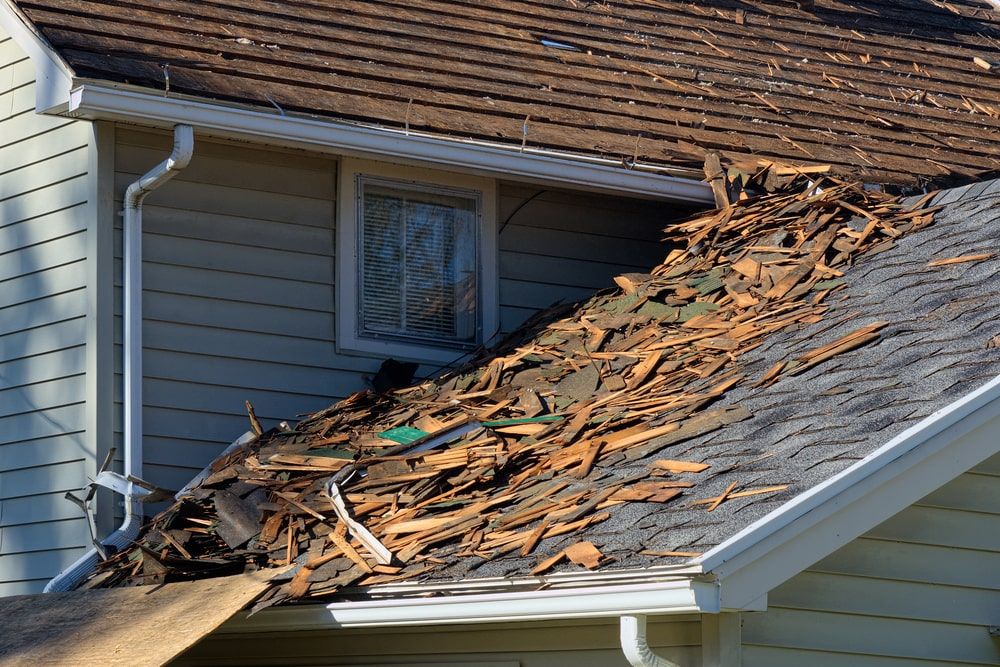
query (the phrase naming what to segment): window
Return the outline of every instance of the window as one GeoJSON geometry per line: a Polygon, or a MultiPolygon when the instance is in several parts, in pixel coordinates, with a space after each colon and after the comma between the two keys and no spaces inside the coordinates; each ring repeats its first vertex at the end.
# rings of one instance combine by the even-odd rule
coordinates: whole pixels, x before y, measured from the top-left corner
{"type": "Polygon", "coordinates": [[[497,327],[496,260],[493,183],[490,179],[346,159],[341,166],[338,236],[338,346],[344,350],[419,361],[447,362],[494,336],[497,327]]]}

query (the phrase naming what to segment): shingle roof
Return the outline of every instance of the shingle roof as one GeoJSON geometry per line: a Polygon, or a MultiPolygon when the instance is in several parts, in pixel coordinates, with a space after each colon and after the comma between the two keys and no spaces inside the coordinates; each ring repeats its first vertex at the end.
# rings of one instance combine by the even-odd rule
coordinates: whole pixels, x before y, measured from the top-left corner
{"type": "MultiPolygon", "coordinates": [[[[611,508],[612,518],[578,535],[546,541],[537,548],[543,552],[556,552],[572,541],[588,539],[617,561],[610,567],[640,567],[683,561],[642,555],[642,550],[706,552],[791,498],[847,468],[917,422],[1000,375],[1000,179],[943,192],[932,203],[943,206],[931,226],[906,236],[885,252],[862,257],[846,274],[847,284],[821,322],[777,333],[741,358],[742,372],[755,378],[776,364],[839,338],[872,321],[889,321],[877,341],[763,389],[743,385],[726,394],[719,406],[743,406],[754,416],[662,451],[657,456],[704,461],[713,467],[698,476],[698,496],[715,497],[734,481],[738,488],[787,483],[788,490],[778,495],[763,495],[727,501],[710,514],[698,506],[637,504],[611,508]],[[929,268],[929,261],[986,252],[994,256],[978,263],[929,268]]],[[[511,558],[483,563],[474,576],[509,575],[531,567],[531,560],[511,558]]],[[[616,468],[613,474],[624,477],[635,472],[636,468],[616,468]]]]}
{"type": "Polygon", "coordinates": [[[124,82],[161,91],[182,94],[263,108],[444,135],[674,166],[700,168],[708,149],[741,164],[761,158],[834,165],[835,173],[870,182],[912,184],[1000,169],[1000,14],[984,0],[885,0],[794,2],[771,0],[580,2],[573,0],[497,0],[489,3],[416,0],[270,2],[263,0],[16,0],[81,79],[124,82]]]}
{"type": "Polygon", "coordinates": [[[601,568],[640,567],[676,563],[716,545],[792,497],[839,472],[917,421],[1000,372],[1000,331],[995,331],[1000,302],[1000,254],[993,227],[1000,219],[1000,180],[944,192],[933,223],[917,202],[913,211],[885,196],[826,182],[822,194],[775,195],[670,226],[669,235],[689,250],[675,249],[651,275],[628,275],[618,280],[621,290],[598,295],[567,314],[542,316],[537,325],[463,370],[379,397],[363,392],[306,419],[290,432],[274,432],[218,461],[211,477],[155,521],[137,547],[110,561],[94,582],[120,583],[169,576],[199,576],[298,559],[300,576],[270,599],[333,593],[352,583],[371,584],[402,578],[445,579],[524,575],[539,569],[539,561],[585,541],[602,554],[601,568]],[[356,517],[393,551],[393,565],[371,574],[371,555],[357,542],[362,557],[326,533],[347,523],[334,517],[323,485],[337,470],[343,492],[356,517]],[[407,435],[428,437],[436,446],[422,454],[386,451],[386,445],[407,435]],[[349,447],[368,477],[347,478],[345,463],[332,448],[349,447]],[[473,428],[454,432],[472,419],[473,428]]]}

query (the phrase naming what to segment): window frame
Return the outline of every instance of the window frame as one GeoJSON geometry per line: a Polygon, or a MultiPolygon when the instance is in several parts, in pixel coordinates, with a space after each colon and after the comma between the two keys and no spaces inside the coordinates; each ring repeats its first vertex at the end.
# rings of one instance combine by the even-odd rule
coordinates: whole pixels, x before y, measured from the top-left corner
{"type": "Polygon", "coordinates": [[[361,261],[359,257],[361,177],[377,183],[435,191],[462,197],[476,196],[479,204],[477,238],[478,269],[477,282],[477,344],[487,342],[499,329],[499,291],[497,234],[496,230],[497,190],[495,179],[420,167],[352,158],[342,158],[338,166],[338,194],[336,234],[335,336],[337,352],[350,355],[374,356],[426,363],[449,364],[470,351],[469,344],[425,343],[411,342],[404,337],[372,338],[360,335],[359,294],[361,261]]]}

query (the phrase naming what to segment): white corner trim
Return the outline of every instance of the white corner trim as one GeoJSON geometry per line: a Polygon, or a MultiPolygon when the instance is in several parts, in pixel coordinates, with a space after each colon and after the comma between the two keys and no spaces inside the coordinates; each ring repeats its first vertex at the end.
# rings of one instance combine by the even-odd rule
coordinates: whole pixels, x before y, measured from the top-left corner
{"type": "Polygon", "coordinates": [[[0,29],[7,33],[30,58],[35,68],[35,77],[36,113],[63,111],[68,106],[72,86],[73,74],[67,63],[62,59],[11,0],[0,0],[0,29]]]}
{"type": "Polygon", "coordinates": [[[68,111],[75,117],[124,121],[165,127],[180,123],[193,125],[200,133],[213,136],[245,139],[249,137],[273,145],[324,151],[371,159],[406,160],[437,165],[444,169],[466,171],[495,177],[520,178],[538,182],[708,205],[714,202],[710,186],[700,180],[670,175],[674,173],[690,174],[691,170],[651,167],[627,169],[612,160],[528,148],[523,151],[513,147],[479,141],[445,138],[400,130],[310,118],[205,102],[198,100],[86,83],[72,90],[68,111]]]}
{"type": "Polygon", "coordinates": [[[742,620],[740,612],[726,612],[715,615],[703,615],[701,619],[702,633],[702,667],[738,667],[742,665],[742,620]]]}
{"type": "Polygon", "coordinates": [[[458,595],[317,604],[268,609],[248,618],[244,612],[222,626],[221,632],[260,632],[361,627],[379,627],[531,621],[584,618],[607,618],[630,614],[668,614],[715,613],[719,612],[718,589],[714,583],[683,579],[649,584],[598,586],[585,588],[504,593],[458,595]]]}
{"type": "Polygon", "coordinates": [[[922,420],[849,468],[795,498],[690,563],[715,576],[720,583],[722,608],[742,607],[905,508],[1000,450],[1000,375],[983,386],[922,420]]]}

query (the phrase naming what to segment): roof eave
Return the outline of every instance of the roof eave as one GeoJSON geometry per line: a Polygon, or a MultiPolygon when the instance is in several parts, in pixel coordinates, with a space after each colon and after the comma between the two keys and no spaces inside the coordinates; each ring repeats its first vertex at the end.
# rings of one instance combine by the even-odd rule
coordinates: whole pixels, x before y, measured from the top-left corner
{"type": "Polygon", "coordinates": [[[562,589],[399,598],[301,605],[268,609],[252,616],[242,612],[219,629],[223,633],[295,631],[337,628],[413,626],[428,625],[541,621],[586,618],[611,618],[634,614],[668,615],[714,613],[721,611],[719,591],[716,583],[688,577],[659,582],[621,585],[582,586],[562,589]]]}
{"type": "Polygon", "coordinates": [[[691,562],[717,578],[720,588],[720,606],[736,609],[753,601],[842,546],[886,520],[959,475],[1000,451],[1000,375],[991,381],[912,426],[854,465],[798,496],[691,562]]]}
{"type": "Polygon", "coordinates": [[[334,121],[268,111],[253,107],[230,106],[203,99],[157,93],[141,89],[78,81],[71,92],[67,112],[71,117],[130,122],[143,125],[167,127],[177,123],[192,124],[199,133],[224,138],[250,139],[268,144],[348,155],[436,165],[446,169],[523,179],[538,183],[573,187],[703,205],[715,205],[710,186],[699,179],[692,170],[648,165],[627,168],[614,160],[538,149],[514,147],[473,140],[424,134],[391,128],[334,121]]]}

